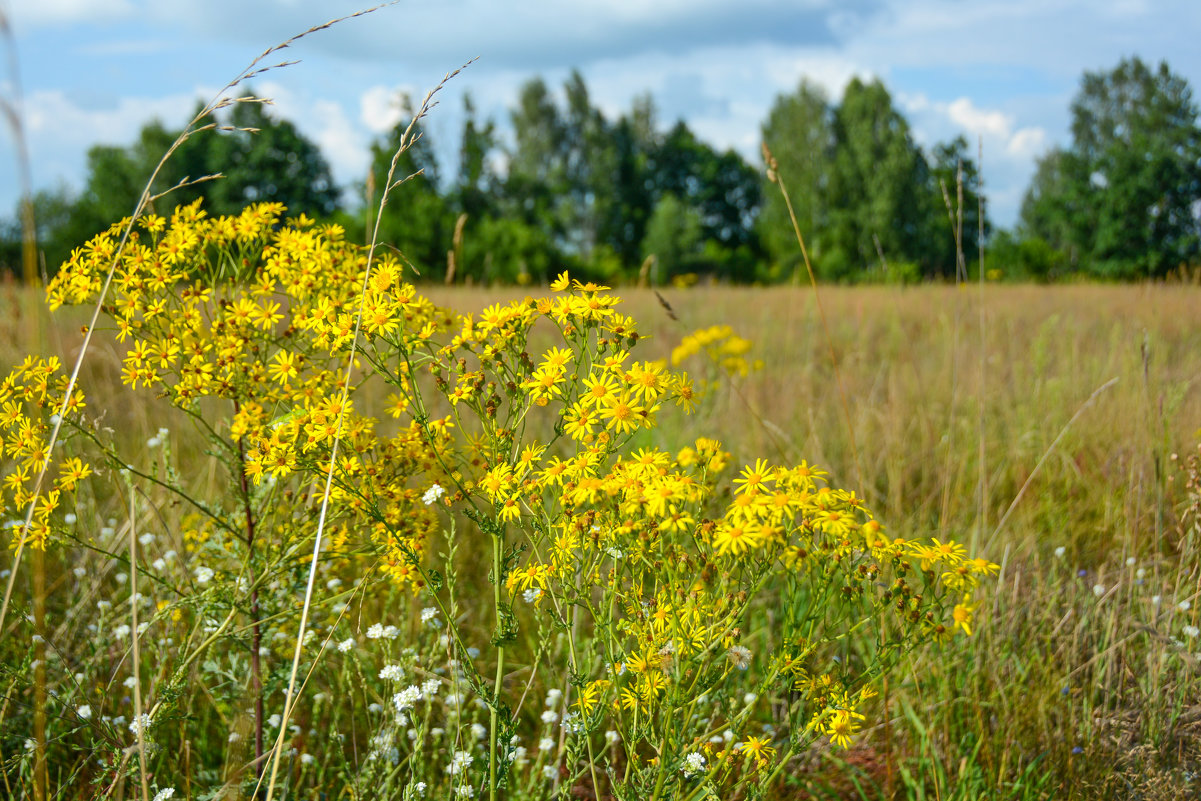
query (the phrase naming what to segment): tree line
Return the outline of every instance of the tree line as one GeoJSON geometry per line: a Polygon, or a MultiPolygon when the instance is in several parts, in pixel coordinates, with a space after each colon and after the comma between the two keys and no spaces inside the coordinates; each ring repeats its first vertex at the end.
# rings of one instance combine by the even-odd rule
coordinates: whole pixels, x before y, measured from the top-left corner
{"type": "MultiPolygon", "coordinates": [[[[981,245],[989,252],[989,267],[1011,278],[1050,280],[1076,274],[1113,279],[1157,278],[1201,261],[1201,130],[1189,85],[1162,63],[1155,69],[1132,57],[1111,70],[1085,74],[1072,105],[1072,143],[1041,158],[1013,230],[993,230],[970,145],[962,136],[923,150],[882,82],[853,79],[836,102],[807,81],[776,100],[760,130],[820,278],[836,281],[910,281],[966,277],[975,271],[981,245]]],[[[663,283],[684,275],[744,283],[797,280],[805,269],[782,193],[763,169],[733,150],[720,151],[699,138],[683,121],[661,129],[652,96],[642,95],[614,120],[593,103],[582,75],[575,71],[557,94],[539,77],[526,82],[510,112],[511,136],[503,140],[494,120],[481,120],[467,96],[456,164],[440,164],[428,130],[402,155],[395,175],[410,177],[394,189],[379,221],[381,238],[427,279],[498,283],[545,282],[564,269],[604,281],[663,283]]],[[[202,197],[210,214],[235,213],[250,201],[281,201],[294,213],[340,223],[352,237],[364,239],[407,119],[372,144],[369,173],[355,190],[341,193],[319,148],[289,121],[268,114],[261,103],[240,102],[227,113],[224,133],[203,132],[184,141],[155,182],[154,193],[217,172],[224,178],[185,185],[156,203],[163,208],[202,197]]],[[[155,120],[128,146],[96,145],[88,151],[83,189],[39,191],[33,203],[45,265],[52,272],[74,247],[129,213],[157,161],[179,134],[155,120]]],[[[16,215],[0,227],[0,266],[19,265],[20,233],[16,215]]]]}

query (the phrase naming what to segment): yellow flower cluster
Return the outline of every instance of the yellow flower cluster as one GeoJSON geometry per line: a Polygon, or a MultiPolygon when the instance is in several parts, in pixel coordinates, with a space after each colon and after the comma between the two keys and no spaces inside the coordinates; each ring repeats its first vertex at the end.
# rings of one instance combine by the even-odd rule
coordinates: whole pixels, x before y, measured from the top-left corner
{"type": "MultiPolygon", "coordinates": [[[[43,550],[51,534],[51,520],[63,494],[73,492],[79,482],[91,474],[91,468],[77,457],[63,459],[55,466],[57,475],[40,492],[29,529],[24,530],[24,518],[33,499],[34,484],[43,467],[49,467],[50,451],[51,417],[61,409],[68,382],[67,375],[59,375],[60,363],[57,358],[41,359],[30,356],[0,380],[0,467],[2,478],[0,486],[0,515],[20,517],[12,525],[11,547],[15,548],[22,544],[43,550]]],[[[82,392],[76,386],[64,411],[68,416],[79,412],[85,405],[82,392]]]]}
{"type": "Polygon", "coordinates": [[[737,376],[745,378],[752,371],[762,370],[763,362],[746,358],[753,345],[750,341],[735,334],[730,325],[714,325],[696,331],[684,337],[672,351],[670,359],[671,366],[678,366],[692,357],[702,353],[722,372],[731,377],[737,376]]]}
{"type": "MultiPolygon", "coordinates": [[[[435,517],[417,502],[421,489],[405,486],[409,478],[435,469],[431,440],[414,424],[387,437],[375,434],[375,417],[356,414],[353,400],[343,403],[345,354],[356,332],[362,295],[361,333],[372,354],[394,352],[402,339],[409,350],[425,342],[441,324],[438,310],[401,279],[401,264],[387,254],[366,275],[367,255],[362,247],[345,241],[337,225],[317,226],[304,217],[284,221],[281,204],[255,204],[236,216],[208,217],[198,203],[176,209],[169,220],[154,215],[141,219],[118,258],[120,223],[73,252],[47,289],[50,307],[94,302],[111,267],[115,274],[106,310],[115,325],[117,340],[127,345],[121,378],[131,388],[147,387],[187,412],[237,453],[239,477],[256,484],[297,478],[299,496],[321,491],[324,470],[335,437],[342,437],[332,509],[378,547],[383,570],[418,587],[422,581],[413,566],[435,517]],[[202,399],[216,399],[232,404],[226,423],[213,426],[198,411],[202,399]]],[[[449,420],[426,427],[446,432],[449,420]]]]}

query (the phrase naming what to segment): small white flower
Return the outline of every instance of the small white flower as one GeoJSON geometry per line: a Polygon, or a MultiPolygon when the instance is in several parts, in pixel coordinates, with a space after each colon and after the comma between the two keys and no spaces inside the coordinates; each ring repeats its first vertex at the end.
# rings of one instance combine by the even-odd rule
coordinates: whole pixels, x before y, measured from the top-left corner
{"type": "Polygon", "coordinates": [[[423,503],[428,506],[438,501],[443,495],[445,491],[439,484],[434,483],[424,492],[422,499],[423,503]]]}
{"type": "Polygon", "coordinates": [[[421,699],[421,689],[415,685],[411,685],[393,696],[393,703],[398,713],[403,713],[413,707],[417,701],[421,699]]]}
{"type": "Polygon", "coordinates": [[[268,720],[268,725],[272,728],[279,728],[281,720],[281,715],[277,713],[270,716],[268,720]]]}
{"type": "Polygon", "coordinates": [[[580,715],[575,712],[568,712],[563,716],[562,725],[565,730],[569,733],[574,734],[578,733],[582,731],[583,725],[580,720],[580,715]]]}
{"type": "Polygon", "coordinates": [[[552,707],[557,705],[561,699],[563,694],[561,690],[556,688],[551,688],[547,693],[545,700],[545,705],[548,707],[552,707]]]}
{"type": "Polygon", "coordinates": [[[241,735],[237,732],[230,732],[226,741],[231,744],[238,742],[241,738],[241,735]]]}
{"type": "Polygon", "coordinates": [[[1182,630],[1185,635],[1190,638],[1195,638],[1201,633],[1201,629],[1193,625],[1185,625],[1182,630]]]}
{"type": "Polygon", "coordinates": [[[81,720],[89,720],[92,716],[92,710],[90,706],[86,704],[77,706],[76,713],[81,720]]]}
{"type": "Polygon", "coordinates": [[[522,595],[524,601],[528,603],[534,603],[539,599],[542,593],[542,590],[538,588],[532,588],[524,591],[522,595]]]}
{"type": "Polygon", "coordinates": [[[114,636],[118,639],[124,639],[128,637],[131,631],[129,624],[120,624],[113,631],[114,636]]]}
{"type": "Polygon", "coordinates": [[[540,738],[538,749],[545,752],[552,750],[555,746],[555,741],[549,737],[540,738]]]}
{"type": "Polygon", "coordinates": [[[758,697],[756,693],[751,692],[747,692],[743,698],[743,702],[748,706],[755,703],[758,697]]]}
{"type": "Polygon", "coordinates": [[[471,765],[474,760],[473,756],[467,751],[456,751],[450,763],[447,767],[446,772],[452,776],[456,775],[464,770],[471,765]]]}
{"type": "Polygon", "coordinates": [[[1152,605],[1158,607],[1162,601],[1162,597],[1159,595],[1154,595],[1151,599],[1152,605]]]}
{"type": "Polygon", "coordinates": [[[488,732],[486,727],[479,723],[473,723],[471,726],[471,731],[476,740],[482,740],[487,736],[488,732]]]}
{"type": "Polygon", "coordinates": [[[376,623],[369,627],[366,633],[367,639],[380,639],[384,634],[384,628],[382,624],[376,623]]]}
{"type": "Polygon", "coordinates": [[[64,521],[66,525],[74,525],[77,520],[77,516],[73,513],[66,513],[64,516],[64,521]]]}
{"type": "Polygon", "coordinates": [[[145,712],[133,719],[129,725],[129,730],[136,735],[140,733],[145,736],[152,722],[150,715],[145,712]]]}
{"type": "Polygon", "coordinates": [[[464,797],[469,799],[474,797],[475,789],[473,785],[467,784],[462,784],[455,788],[455,794],[460,797],[464,797]]]}
{"type": "Polygon", "coordinates": [[[395,626],[390,625],[385,627],[382,633],[382,636],[387,639],[395,639],[400,635],[400,630],[395,626]]]}
{"type": "Polygon", "coordinates": [[[558,767],[555,765],[548,765],[543,767],[542,771],[545,778],[549,780],[553,780],[557,778],[559,773],[558,767]]]}
{"type": "Polygon", "coordinates": [[[331,590],[335,590],[339,588],[343,583],[340,578],[335,577],[326,582],[327,589],[331,590]]]}
{"type": "Polygon", "coordinates": [[[1188,599],[1180,601],[1177,605],[1177,609],[1182,612],[1187,612],[1191,607],[1191,603],[1188,599]]]}
{"type": "Polygon", "coordinates": [[[315,759],[312,755],[307,753],[303,753],[300,757],[300,760],[303,765],[308,765],[314,763],[315,759]]]}
{"type": "Polygon", "coordinates": [[[1135,571],[1136,578],[1141,579],[1145,578],[1147,572],[1145,568],[1140,567],[1135,571]]]}
{"type": "Polygon", "coordinates": [[[425,607],[421,613],[421,621],[423,624],[427,624],[434,620],[434,626],[438,626],[436,620],[438,612],[437,608],[433,607],[425,607]]]}
{"type": "Polygon", "coordinates": [[[112,605],[110,601],[104,600],[98,600],[97,603],[97,607],[101,612],[105,612],[111,609],[112,605]]]}
{"type": "Polygon", "coordinates": [[[86,576],[87,572],[86,568],[81,567],[77,567],[73,569],[73,573],[76,578],[82,578],[86,576]]]}
{"type": "Polygon", "coordinates": [[[691,777],[705,771],[706,758],[700,752],[690,752],[685,759],[685,765],[681,769],[687,777],[691,777]]]}
{"type": "Polygon", "coordinates": [[[214,572],[212,568],[205,566],[196,567],[195,574],[196,581],[201,584],[208,583],[214,577],[214,572]]]}
{"type": "Polygon", "coordinates": [[[338,652],[346,653],[353,649],[355,642],[354,638],[352,637],[344,640],[337,645],[338,652]]]}
{"type": "Polygon", "coordinates": [[[430,698],[434,697],[440,687],[441,681],[442,680],[435,678],[425,681],[421,686],[421,692],[423,697],[430,698]]]}
{"type": "Polygon", "coordinates": [[[146,445],[148,449],[155,449],[161,444],[159,439],[156,437],[152,437],[146,441],[146,445]]]}
{"type": "Polygon", "coordinates": [[[125,584],[128,580],[128,574],[124,572],[120,572],[115,575],[116,581],[120,584],[125,584]]]}
{"type": "Polygon", "coordinates": [[[1133,557],[1128,557],[1126,561],[1126,566],[1132,567],[1136,564],[1137,560],[1133,557]]]}
{"type": "Polygon", "coordinates": [[[604,735],[606,742],[612,745],[617,744],[620,740],[620,736],[616,730],[607,730],[604,735]]]}
{"type": "Polygon", "coordinates": [[[124,680],[123,685],[125,688],[130,689],[134,688],[136,686],[136,682],[133,676],[129,676],[124,680]]]}
{"type": "Polygon", "coordinates": [[[153,798],[153,801],[167,801],[175,795],[175,788],[170,787],[159,790],[153,798]]]}
{"type": "Polygon", "coordinates": [[[157,571],[162,572],[166,568],[167,564],[165,560],[161,558],[157,558],[152,564],[153,568],[157,571]]]}
{"type": "Polygon", "coordinates": [[[139,536],[138,541],[143,547],[148,546],[155,541],[155,534],[147,532],[139,536]]]}
{"type": "Polygon", "coordinates": [[[1060,546],[1054,549],[1054,555],[1058,558],[1062,559],[1066,553],[1066,549],[1064,546],[1060,546]]]}
{"type": "Polygon", "coordinates": [[[547,724],[552,724],[558,720],[558,714],[554,711],[548,709],[542,713],[541,718],[542,721],[547,724]]]}
{"type": "Polygon", "coordinates": [[[1095,584],[1092,589],[1093,593],[1096,597],[1100,597],[1105,594],[1106,590],[1105,586],[1101,584],[1095,584]]]}
{"type": "Polygon", "coordinates": [[[418,782],[414,787],[415,792],[419,795],[424,796],[427,786],[425,782],[418,782]]]}
{"type": "Polygon", "coordinates": [[[379,672],[379,678],[385,680],[393,680],[398,681],[403,679],[404,673],[403,668],[398,665],[391,664],[386,666],[379,672]]]}

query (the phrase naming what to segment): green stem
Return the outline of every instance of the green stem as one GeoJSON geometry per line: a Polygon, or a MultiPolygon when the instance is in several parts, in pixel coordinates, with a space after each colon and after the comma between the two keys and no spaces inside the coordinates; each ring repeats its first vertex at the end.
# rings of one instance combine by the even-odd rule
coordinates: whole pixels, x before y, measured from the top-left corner
{"type": "MultiPolygon", "coordinates": [[[[489,801],[497,801],[497,744],[500,698],[502,689],[505,649],[502,644],[497,650],[497,659],[492,702],[490,706],[489,782],[489,801]]],[[[503,537],[498,534],[492,537],[493,547],[493,568],[494,604],[497,632],[501,633],[502,621],[502,583],[501,566],[503,543],[503,537]]]]}

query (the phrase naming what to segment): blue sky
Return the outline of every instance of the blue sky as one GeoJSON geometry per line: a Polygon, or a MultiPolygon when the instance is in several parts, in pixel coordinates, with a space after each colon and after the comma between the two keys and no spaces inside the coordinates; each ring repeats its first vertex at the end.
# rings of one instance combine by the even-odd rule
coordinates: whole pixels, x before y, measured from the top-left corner
{"type": "MultiPolygon", "coordinates": [[[[537,73],[557,88],[573,67],[581,70],[597,105],[614,118],[641,92],[654,93],[664,129],[681,117],[703,138],[720,147],[734,147],[758,164],[759,127],[775,97],[808,78],[836,98],[851,77],[880,77],[926,147],[962,133],[973,143],[982,135],[984,179],[995,223],[1011,225],[1038,155],[1068,139],[1069,105],[1084,71],[1108,69],[1126,55],[1167,62],[1195,88],[1201,87],[1201,3],[1170,0],[797,0],[508,0],[406,0],[306,38],[283,54],[301,63],[256,79],[254,87],[321,146],[340,183],[349,186],[365,174],[369,143],[397,122],[399,92],[419,98],[450,70],[475,57],[479,59],[444,91],[427,129],[440,154],[453,155],[462,119],[461,93],[470,91],[479,113],[504,123],[521,83],[537,73]]],[[[35,187],[79,186],[87,148],[95,143],[128,144],[151,117],[180,127],[201,96],[208,98],[264,49],[313,25],[363,7],[347,0],[17,0],[4,6],[15,36],[35,187]]],[[[14,149],[7,127],[0,135],[0,213],[11,213],[19,193],[14,149]]],[[[12,74],[5,68],[0,87],[12,99],[12,74]]]]}

